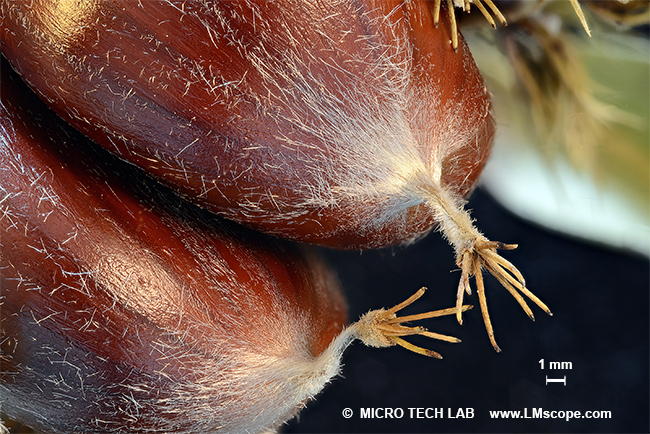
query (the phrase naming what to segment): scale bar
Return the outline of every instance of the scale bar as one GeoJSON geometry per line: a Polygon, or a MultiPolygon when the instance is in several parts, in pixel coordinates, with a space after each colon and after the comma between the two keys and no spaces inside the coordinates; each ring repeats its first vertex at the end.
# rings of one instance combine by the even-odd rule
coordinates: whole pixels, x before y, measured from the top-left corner
{"type": "Polygon", "coordinates": [[[549,379],[547,375],[546,377],[546,385],[548,385],[550,383],[563,383],[565,387],[566,385],[566,376],[563,376],[565,377],[561,379],[557,378],[553,378],[549,379]]]}

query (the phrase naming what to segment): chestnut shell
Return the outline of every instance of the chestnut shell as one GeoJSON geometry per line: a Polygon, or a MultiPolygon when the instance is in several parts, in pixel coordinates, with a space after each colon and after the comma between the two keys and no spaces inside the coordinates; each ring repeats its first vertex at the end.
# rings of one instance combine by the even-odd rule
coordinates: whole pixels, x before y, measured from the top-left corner
{"type": "Polygon", "coordinates": [[[429,231],[435,223],[433,213],[413,182],[422,178],[450,190],[459,199],[471,192],[488,155],[494,131],[488,94],[462,36],[456,53],[451,47],[448,20],[443,18],[435,28],[428,2],[374,1],[229,1],[216,3],[176,1],[92,1],[66,8],[64,3],[37,0],[32,2],[2,1],[1,50],[34,90],[61,116],[101,145],[143,168],[207,208],[226,217],[275,235],[340,248],[373,248],[410,241],[429,231]]]}

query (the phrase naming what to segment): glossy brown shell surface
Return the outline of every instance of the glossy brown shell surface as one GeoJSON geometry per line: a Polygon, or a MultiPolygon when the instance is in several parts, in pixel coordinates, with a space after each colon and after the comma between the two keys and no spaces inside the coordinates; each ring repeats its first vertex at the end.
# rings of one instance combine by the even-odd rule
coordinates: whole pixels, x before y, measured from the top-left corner
{"type": "Polygon", "coordinates": [[[379,247],[408,241],[428,231],[436,223],[413,178],[446,187],[460,198],[472,189],[489,153],[494,128],[486,89],[462,36],[457,53],[451,49],[447,18],[434,27],[428,2],[367,1],[357,2],[282,1],[175,2],[85,1],[83,7],[66,7],[67,2],[2,2],[2,50],[26,81],[65,119],[107,149],[140,166],[204,206],[228,218],[280,236],[341,248],[379,247]]]}

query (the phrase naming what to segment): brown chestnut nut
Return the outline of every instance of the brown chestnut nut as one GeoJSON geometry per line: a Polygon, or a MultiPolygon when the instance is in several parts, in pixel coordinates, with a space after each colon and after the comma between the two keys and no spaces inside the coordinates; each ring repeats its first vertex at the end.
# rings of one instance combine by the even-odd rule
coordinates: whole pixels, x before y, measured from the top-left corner
{"type": "Polygon", "coordinates": [[[388,310],[371,311],[358,322],[344,329],[347,308],[337,282],[323,262],[311,250],[225,222],[185,201],[140,171],[94,146],[45,107],[3,60],[1,67],[0,142],[0,405],[9,417],[43,432],[257,432],[275,428],[292,416],[339,371],[341,353],[355,337],[372,346],[400,345],[427,355],[438,355],[408,343],[399,336],[417,334],[454,341],[419,328],[403,326],[402,322],[452,313],[450,309],[400,319],[395,314],[405,303],[388,310]]]}
{"type": "Polygon", "coordinates": [[[460,323],[463,293],[470,293],[469,278],[475,276],[488,333],[497,350],[487,310],[481,270],[488,269],[517,299],[532,319],[532,314],[520,292],[550,313],[547,307],[526,288],[524,278],[514,266],[495,252],[517,246],[488,241],[474,226],[462,199],[471,191],[487,159],[494,132],[488,92],[462,36],[455,51],[450,42],[456,35],[446,19],[436,22],[429,1],[397,1],[277,2],[245,0],[208,3],[197,1],[116,1],[90,2],[81,7],[41,0],[28,3],[2,0],[1,49],[29,84],[64,118],[100,144],[184,192],[190,198],[221,215],[278,236],[338,248],[372,248],[411,242],[437,226],[453,247],[462,273],[457,292],[457,318],[460,323]]]}
{"type": "Polygon", "coordinates": [[[464,42],[456,53],[448,46],[449,30],[442,24],[435,30],[429,10],[421,4],[402,5],[398,2],[338,3],[228,1],[208,7],[200,2],[126,1],[96,2],[83,9],[69,9],[46,0],[32,3],[3,3],[3,51],[24,78],[65,119],[110,150],[143,167],[223,215],[277,235],[341,248],[376,247],[410,240],[430,229],[434,216],[422,196],[428,184],[445,185],[457,199],[471,189],[486,159],[494,130],[487,92],[464,42]]]}

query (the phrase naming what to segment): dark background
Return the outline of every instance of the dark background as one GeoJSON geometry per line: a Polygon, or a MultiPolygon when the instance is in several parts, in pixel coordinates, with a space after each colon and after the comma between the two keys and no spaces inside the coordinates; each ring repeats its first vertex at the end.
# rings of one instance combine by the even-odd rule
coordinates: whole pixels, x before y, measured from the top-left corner
{"type": "MultiPolygon", "coordinates": [[[[501,353],[496,353],[488,341],[475,294],[465,300],[477,307],[464,315],[464,326],[459,326],[454,317],[444,317],[420,322],[430,330],[460,337],[464,342],[453,344],[421,338],[410,341],[442,353],[444,360],[429,359],[397,347],[385,349],[367,348],[357,341],[344,354],[343,378],[336,379],[282,431],[289,433],[312,432],[455,432],[650,432],[649,377],[649,311],[650,267],[647,259],[570,239],[522,221],[510,214],[479,189],[471,196],[469,205],[480,229],[490,239],[520,244],[518,250],[502,253],[524,273],[529,288],[549,305],[555,316],[550,317],[530,302],[537,321],[531,322],[509,293],[491,276],[486,278],[488,305],[501,353]],[[521,410],[525,408],[573,411],[610,410],[612,419],[490,419],[488,410],[521,410]],[[401,419],[360,419],[360,407],[401,407],[406,415],[401,419]],[[408,407],[443,408],[445,418],[409,419],[408,407]],[[474,418],[447,418],[448,407],[454,416],[459,408],[474,408],[474,418]],[[549,370],[549,362],[571,362],[572,370],[549,370]],[[351,408],[355,414],[348,420],[342,416],[343,408],[351,408]],[[546,383],[546,378],[566,378],[566,383],[546,383]],[[545,370],[541,369],[539,359],[545,359],[545,370]]],[[[407,311],[412,313],[454,306],[459,275],[452,249],[436,232],[408,247],[362,252],[325,252],[338,274],[349,300],[351,321],[371,309],[394,306],[424,285],[430,290],[407,311]]]]}

